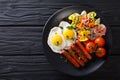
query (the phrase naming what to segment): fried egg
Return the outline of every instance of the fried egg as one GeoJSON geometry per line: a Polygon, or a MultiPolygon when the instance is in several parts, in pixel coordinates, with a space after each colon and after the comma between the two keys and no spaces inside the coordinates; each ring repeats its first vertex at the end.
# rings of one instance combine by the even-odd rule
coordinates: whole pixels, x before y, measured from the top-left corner
{"type": "Polygon", "coordinates": [[[65,39],[66,43],[65,49],[68,49],[69,45],[70,47],[72,43],[74,43],[77,35],[75,29],[74,31],[74,27],[73,29],[72,27],[69,23],[65,21],[61,21],[59,25],[61,27],[62,27],[63,30],[62,33],[65,39]]]}
{"type": "Polygon", "coordinates": [[[61,53],[61,51],[65,48],[66,44],[64,37],[62,34],[62,29],[59,27],[53,27],[50,31],[47,42],[52,51],[56,53],[61,53]]]}

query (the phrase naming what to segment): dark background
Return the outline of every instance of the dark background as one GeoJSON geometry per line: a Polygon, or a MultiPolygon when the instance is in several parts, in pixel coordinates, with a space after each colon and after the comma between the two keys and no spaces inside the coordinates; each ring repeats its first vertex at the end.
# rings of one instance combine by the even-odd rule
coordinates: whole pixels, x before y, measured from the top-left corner
{"type": "Polygon", "coordinates": [[[120,42],[120,9],[120,5],[119,0],[58,0],[60,1],[54,0],[0,0],[0,80],[119,80],[120,76],[120,46],[119,48],[120,42]],[[62,8],[69,6],[77,6],[81,4],[87,4],[91,5],[100,10],[111,29],[112,31],[113,40],[113,44],[112,51],[108,59],[102,67],[95,72],[87,76],[83,77],[74,77],[66,75],[56,71],[52,66],[47,60],[44,54],[42,47],[42,33],[44,25],[48,18],[56,11],[62,8]]]}

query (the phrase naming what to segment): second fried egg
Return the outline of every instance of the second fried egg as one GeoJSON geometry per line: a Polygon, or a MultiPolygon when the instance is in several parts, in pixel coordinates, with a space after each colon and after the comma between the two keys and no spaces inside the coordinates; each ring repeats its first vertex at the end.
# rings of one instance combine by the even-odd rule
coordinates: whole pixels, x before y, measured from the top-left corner
{"type": "Polygon", "coordinates": [[[61,21],[59,25],[61,27],[62,27],[63,30],[62,33],[64,37],[66,42],[66,46],[65,49],[68,49],[69,45],[70,47],[72,43],[74,43],[77,35],[75,30],[74,29],[69,23],[65,21],[61,21]]]}

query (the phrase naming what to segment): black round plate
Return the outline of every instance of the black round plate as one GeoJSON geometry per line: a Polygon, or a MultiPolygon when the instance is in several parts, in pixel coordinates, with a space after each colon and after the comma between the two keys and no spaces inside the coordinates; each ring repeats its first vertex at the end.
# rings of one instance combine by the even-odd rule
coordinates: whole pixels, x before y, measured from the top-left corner
{"type": "Polygon", "coordinates": [[[52,64],[55,69],[66,74],[73,76],[83,76],[93,72],[97,70],[105,61],[108,56],[108,53],[109,55],[111,48],[110,50],[112,43],[112,39],[110,27],[106,24],[103,18],[100,13],[100,12],[93,8],[86,6],[70,6],[72,7],[67,7],[60,10],[56,12],[49,18],[44,27],[42,39],[43,47],[45,54],[47,57],[48,61],[52,64]],[[97,14],[97,16],[101,18],[103,24],[105,24],[107,28],[107,30],[105,38],[106,42],[106,46],[105,47],[107,51],[107,55],[103,58],[99,59],[100,58],[93,57],[93,59],[87,63],[85,67],[80,67],[82,68],[77,69],[71,64],[69,62],[65,62],[64,59],[61,59],[60,54],[57,54],[53,52],[52,51],[49,47],[47,43],[48,34],[49,34],[51,28],[53,28],[53,27],[58,25],[60,21],[66,18],[71,14],[75,12],[81,13],[84,10],[88,11],[87,12],[91,11],[95,11],[97,14]]]}

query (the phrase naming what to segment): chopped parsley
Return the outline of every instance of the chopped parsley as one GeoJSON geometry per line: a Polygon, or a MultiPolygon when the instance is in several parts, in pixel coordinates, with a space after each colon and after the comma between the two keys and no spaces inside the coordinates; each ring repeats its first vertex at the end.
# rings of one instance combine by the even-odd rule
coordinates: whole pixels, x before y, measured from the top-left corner
{"type": "Polygon", "coordinates": [[[57,41],[56,44],[56,46],[59,46],[59,41],[57,41]]]}
{"type": "Polygon", "coordinates": [[[72,30],[70,29],[74,29],[74,27],[72,26],[67,26],[67,29],[72,30]]]}
{"type": "Polygon", "coordinates": [[[73,52],[72,50],[71,54],[75,54],[74,50],[73,52]]]}
{"type": "Polygon", "coordinates": [[[80,55],[84,54],[82,53],[84,52],[80,52],[80,55]]]}
{"type": "Polygon", "coordinates": [[[76,38],[72,38],[70,39],[74,41],[75,39],[76,38]]]}
{"type": "Polygon", "coordinates": [[[62,29],[64,28],[60,26],[61,30],[62,29]]]}
{"type": "Polygon", "coordinates": [[[69,37],[70,36],[66,35],[66,38],[69,39],[69,37]]]}
{"type": "Polygon", "coordinates": [[[67,52],[67,55],[71,55],[71,53],[69,52],[67,52]]]}

